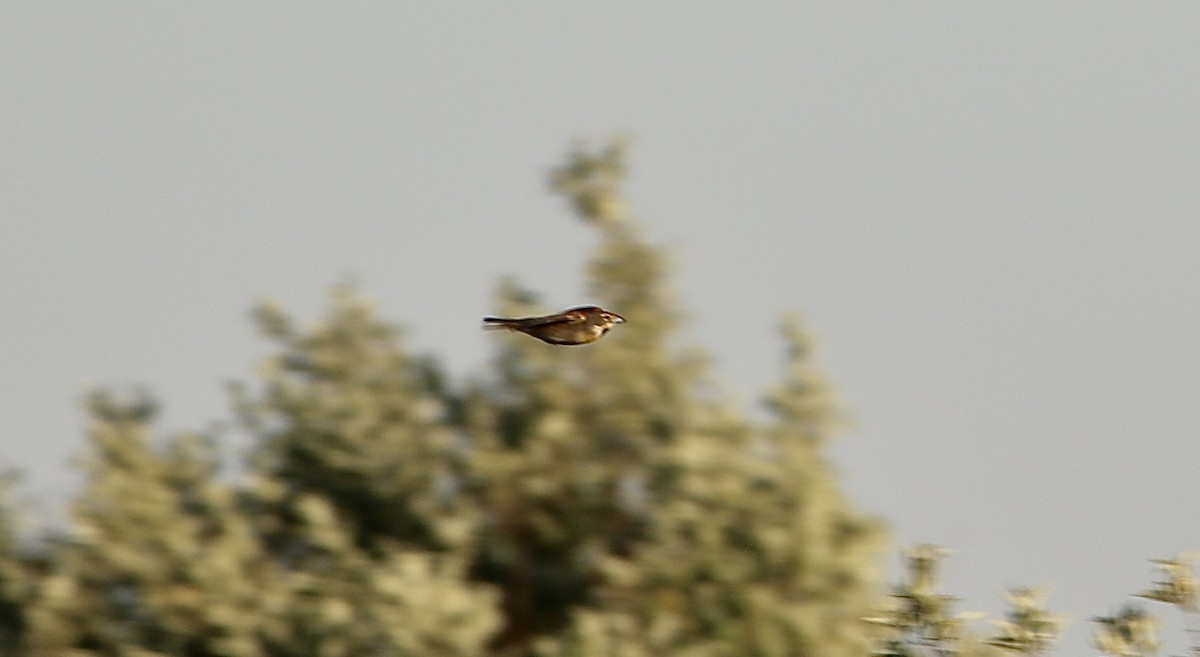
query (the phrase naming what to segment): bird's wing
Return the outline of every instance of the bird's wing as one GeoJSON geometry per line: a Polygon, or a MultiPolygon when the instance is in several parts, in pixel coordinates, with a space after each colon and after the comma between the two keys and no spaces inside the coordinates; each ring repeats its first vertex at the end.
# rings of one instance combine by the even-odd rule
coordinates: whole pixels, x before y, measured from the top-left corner
{"type": "Polygon", "coordinates": [[[561,324],[566,325],[570,325],[582,323],[587,320],[587,314],[581,311],[570,311],[553,315],[523,319],[520,322],[522,328],[535,328],[544,327],[561,324]]]}

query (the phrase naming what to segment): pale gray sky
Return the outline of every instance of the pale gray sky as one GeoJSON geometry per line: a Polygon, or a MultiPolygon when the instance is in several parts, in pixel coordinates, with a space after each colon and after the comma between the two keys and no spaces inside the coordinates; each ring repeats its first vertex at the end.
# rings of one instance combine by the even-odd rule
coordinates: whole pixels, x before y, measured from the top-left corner
{"type": "MultiPolygon", "coordinates": [[[[72,482],[64,464],[83,447],[80,401],[85,385],[145,383],[166,403],[163,430],[201,429],[228,415],[222,381],[247,377],[268,348],[253,332],[246,312],[259,297],[274,297],[305,318],[315,318],[330,287],[354,273],[385,316],[407,325],[414,349],[439,354],[459,376],[486,369],[491,341],[477,329],[501,274],[515,274],[553,306],[582,302],[579,265],[594,239],[545,188],[544,175],[575,138],[633,134],[629,195],[651,238],[672,248],[677,286],[693,320],[687,338],[712,350],[722,379],[750,405],[780,375],[779,315],[796,309],[820,340],[819,358],[858,422],[833,454],[856,503],[890,521],[897,546],[928,540],[956,548],[945,582],[966,609],[1001,612],[997,590],[1022,583],[1055,586],[1050,605],[1076,618],[1059,654],[1087,655],[1088,617],[1110,611],[1155,575],[1146,560],[1200,545],[1200,293],[1200,3],[1131,3],[607,3],[604,7],[529,2],[405,5],[79,3],[29,2],[0,8],[0,360],[1,465],[22,466],[32,494],[60,500],[72,482]]],[[[1171,609],[1154,609],[1171,619],[1170,648],[1183,645],[1171,609]]]]}

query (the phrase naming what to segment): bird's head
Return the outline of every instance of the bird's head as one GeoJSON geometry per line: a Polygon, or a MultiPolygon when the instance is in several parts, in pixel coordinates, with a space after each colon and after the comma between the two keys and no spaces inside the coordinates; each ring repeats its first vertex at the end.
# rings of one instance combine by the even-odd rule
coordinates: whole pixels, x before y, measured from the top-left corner
{"type": "Polygon", "coordinates": [[[582,312],[586,314],[591,324],[602,327],[606,329],[617,324],[625,323],[627,321],[621,316],[597,306],[585,306],[573,309],[573,311],[582,312]]]}
{"type": "Polygon", "coordinates": [[[612,325],[625,323],[626,320],[618,314],[603,310],[599,313],[601,318],[607,325],[612,325]]]}

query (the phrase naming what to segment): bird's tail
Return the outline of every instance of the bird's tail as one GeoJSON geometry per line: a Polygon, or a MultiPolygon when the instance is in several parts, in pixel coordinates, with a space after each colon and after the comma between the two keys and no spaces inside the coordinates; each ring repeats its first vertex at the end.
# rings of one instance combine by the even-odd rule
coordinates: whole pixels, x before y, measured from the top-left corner
{"type": "Polygon", "coordinates": [[[516,320],[494,317],[484,317],[482,328],[486,330],[515,330],[518,326],[516,320]]]}

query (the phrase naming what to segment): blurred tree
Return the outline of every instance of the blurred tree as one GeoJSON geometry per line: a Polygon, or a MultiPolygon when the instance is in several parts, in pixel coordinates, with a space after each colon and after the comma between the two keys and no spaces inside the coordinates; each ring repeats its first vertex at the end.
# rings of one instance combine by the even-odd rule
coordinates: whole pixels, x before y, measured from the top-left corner
{"type": "Polygon", "coordinates": [[[1173,605],[1183,614],[1186,632],[1190,635],[1190,651],[1193,655],[1200,656],[1200,583],[1195,574],[1194,569],[1197,559],[1197,553],[1186,550],[1173,559],[1157,559],[1151,560],[1162,572],[1162,579],[1154,583],[1152,588],[1137,594],[1137,597],[1173,605]]]}
{"type": "MultiPolygon", "coordinates": [[[[475,389],[466,407],[473,446],[471,468],[487,519],[476,575],[503,588],[507,623],[496,646],[522,652],[536,634],[560,629],[573,605],[590,601],[601,558],[607,554],[628,555],[643,538],[649,491],[667,480],[658,454],[688,430],[702,404],[694,398],[705,367],[699,355],[674,353],[667,340],[678,323],[678,313],[665,279],[668,266],[660,252],[644,243],[635,228],[626,221],[618,187],[624,171],[622,144],[617,143],[596,155],[575,149],[564,166],[551,173],[553,189],[567,195],[586,222],[598,229],[600,242],[588,268],[591,300],[634,319],[591,348],[552,347],[518,335],[503,336],[495,382],[475,389]]],[[[500,314],[523,315],[549,310],[532,305],[533,295],[509,280],[500,289],[500,314]]]]}
{"type": "MultiPolygon", "coordinates": [[[[534,555],[553,544],[559,563],[575,564],[575,580],[594,583],[566,634],[537,643],[542,653],[573,655],[705,654],[722,655],[860,655],[865,646],[858,623],[870,602],[881,535],[879,524],[849,509],[821,452],[837,421],[828,390],[810,365],[807,339],[793,322],[784,329],[791,353],[786,381],[768,400],[776,421],[760,427],[712,393],[701,354],[672,351],[669,341],[680,318],[663,279],[666,262],[627,221],[619,187],[624,171],[621,142],[594,154],[577,149],[552,176],[553,188],[568,197],[583,220],[598,228],[602,240],[589,268],[591,291],[604,306],[631,318],[598,349],[559,354],[533,342],[515,340],[501,360],[504,392],[516,395],[524,432],[507,443],[519,466],[488,478],[498,488],[515,481],[528,492],[512,505],[515,536],[536,537],[524,553],[534,555]],[[546,451],[535,477],[519,476],[526,455],[546,451]],[[557,545],[550,543],[568,525],[553,518],[572,519],[579,529],[557,545]],[[540,526],[536,514],[547,508],[555,509],[540,526]]],[[[507,290],[505,310],[518,310],[519,295],[507,290]]],[[[538,559],[526,560],[536,574],[538,559]]]]}
{"type": "Polygon", "coordinates": [[[888,603],[881,611],[863,620],[885,630],[873,654],[882,657],[906,657],[920,655],[936,655],[940,657],[962,654],[962,643],[967,637],[965,631],[966,624],[983,615],[972,612],[953,614],[954,597],[942,593],[940,583],[940,561],[953,552],[937,545],[921,544],[907,550],[906,559],[907,579],[894,586],[888,603]]]}
{"type": "MultiPolygon", "coordinates": [[[[587,270],[589,299],[626,316],[630,321],[593,347],[558,348],[517,335],[500,335],[494,375],[454,390],[431,360],[408,354],[397,328],[377,317],[370,304],[346,287],[336,289],[328,313],[316,326],[301,331],[284,311],[266,302],[256,310],[256,323],[277,349],[263,367],[261,385],[233,386],[234,407],[256,442],[240,484],[220,479],[213,442],[194,435],[176,436],[156,447],[149,435],[155,405],[144,396],[122,401],[102,392],[90,398],[90,449],[82,461],[88,482],[76,501],[67,538],[53,545],[38,573],[16,554],[0,514],[0,629],[20,633],[24,655],[147,655],[287,657],[509,655],[861,655],[868,649],[859,619],[868,613],[882,536],[880,523],[852,509],[823,453],[840,417],[830,391],[813,366],[809,341],[795,320],[784,324],[788,372],[766,399],[771,419],[755,421],[716,392],[703,354],[674,344],[681,316],[666,280],[668,261],[630,222],[621,190],[626,165],[621,141],[594,153],[577,147],[549,179],[599,238],[587,270]]],[[[505,281],[497,302],[504,315],[542,312],[531,293],[505,281]]]]}
{"type": "Polygon", "coordinates": [[[1029,588],[1017,588],[1009,591],[1004,597],[1010,608],[1004,621],[993,621],[999,630],[996,635],[988,640],[989,644],[1011,652],[1034,656],[1043,654],[1060,634],[1062,626],[1066,624],[1066,619],[1049,612],[1042,604],[1045,592],[1029,588]]]}
{"type": "Polygon", "coordinates": [[[258,646],[263,624],[288,604],[276,568],[259,547],[254,530],[237,510],[236,492],[214,480],[216,465],[213,444],[195,435],[173,438],[161,453],[150,446],[149,425],[155,406],[144,394],[126,401],[101,391],[90,396],[91,450],[81,461],[88,481],[74,504],[69,537],[53,548],[51,562],[25,611],[28,654],[45,656],[151,654],[194,655],[265,655],[258,646]]]}
{"type": "Polygon", "coordinates": [[[371,305],[346,286],[335,289],[327,318],[309,331],[296,331],[290,318],[271,302],[259,305],[255,314],[261,331],[281,349],[262,368],[265,381],[260,395],[239,384],[232,389],[241,417],[260,442],[252,461],[256,471],[286,483],[290,494],[313,493],[329,499],[353,536],[355,546],[370,550],[388,541],[400,541],[408,545],[441,549],[465,541],[471,508],[455,495],[454,481],[462,459],[455,456],[455,434],[449,425],[447,399],[439,398],[434,389],[437,373],[429,363],[408,355],[399,345],[399,330],[376,317],[371,305]]]}
{"type": "Polygon", "coordinates": [[[783,327],[789,348],[788,371],[783,384],[767,398],[777,420],[765,426],[754,426],[725,404],[711,404],[693,410],[694,422],[657,456],[665,478],[651,487],[646,537],[629,559],[613,554],[600,563],[604,579],[597,606],[578,611],[572,631],[563,639],[542,642],[544,653],[582,656],[678,654],[697,655],[862,655],[868,649],[859,619],[867,612],[875,590],[875,563],[882,536],[878,523],[853,511],[834,485],[832,470],[819,454],[837,420],[830,394],[809,360],[808,340],[793,321],[783,327]]]}
{"type": "Polygon", "coordinates": [[[234,656],[479,655],[497,623],[492,595],[463,582],[463,564],[426,552],[380,546],[377,556],[359,549],[331,503],[314,494],[288,493],[286,483],[259,474],[245,493],[217,481],[213,444],[191,434],[175,437],[160,452],[150,445],[148,424],[154,405],[146,401],[122,402],[103,392],[91,397],[92,449],[83,462],[89,480],[74,507],[71,537],[56,548],[50,566],[24,610],[26,654],[35,656],[134,655],[234,656]],[[271,541],[281,526],[289,527],[287,541],[271,541]]]}
{"type": "Polygon", "coordinates": [[[470,584],[466,578],[467,561],[463,552],[431,552],[408,548],[397,542],[380,541],[369,551],[354,546],[354,532],[340,518],[336,507],[329,499],[313,493],[285,494],[278,482],[259,485],[264,508],[278,507],[265,515],[274,520],[287,516],[288,537],[277,560],[287,565],[282,579],[290,603],[266,640],[271,654],[328,657],[375,655],[406,657],[476,657],[487,654],[488,639],[497,631],[500,619],[493,590],[470,584]]]}
{"type": "Polygon", "coordinates": [[[22,639],[23,627],[22,604],[31,580],[30,574],[19,550],[16,523],[16,497],[12,488],[18,476],[13,472],[2,472],[0,476],[0,657],[15,656],[22,639]]]}
{"type": "Polygon", "coordinates": [[[1093,645],[1105,655],[1113,657],[1147,657],[1156,653],[1161,644],[1157,637],[1157,632],[1162,623],[1139,606],[1126,604],[1115,616],[1094,617],[1093,645]]]}

